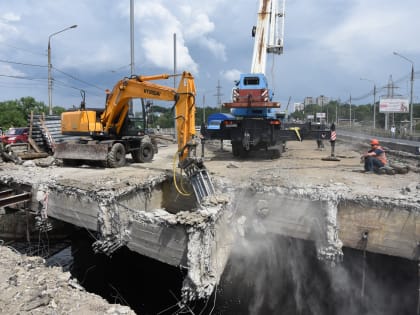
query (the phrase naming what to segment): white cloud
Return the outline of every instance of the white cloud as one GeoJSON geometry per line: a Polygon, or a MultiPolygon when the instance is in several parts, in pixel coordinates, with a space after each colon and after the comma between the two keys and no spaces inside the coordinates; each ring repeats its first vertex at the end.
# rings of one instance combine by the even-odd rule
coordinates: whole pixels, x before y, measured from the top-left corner
{"type": "MultiPolygon", "coordinates": [[[[352,8],[349,15],[330,31],[321,42],[325,47],[333,52],[338,59],[339,64],[350,71],[361,71],[365,66],[366,62],[371,62],[381,55],[387,55],[392,54],[392,51],[402,47],[406,50],[420,50],[420,42],[411,39],[416,38],[418,29],[420,29],[420,23],[417,17],[417,11],[410,5],[406,5],[380,1],[359,1],[357,5],[352,8]]],[[[415,3],[411,1],[412,5],[415,3]]]]}
{"type": "Polygon", "coordinates": [[[226,61],[227,59],[226,53],[225,46],[221,43],[212,38],[203,38],[199,40],[200,45],[206,49],[214,55],[218,60],[222,61],[226,61]]]}
{"type": "Polygon", "coordinates": [[[181,18],[180,23],[182,23],[184,27],[183,28],[186,39],[191,40],[195,40],[201,38],[201,37],[214,31],[215,27],[214,23],[210,21],[209,16],[204,12],[194,12],[192,7],[187,6],[183,6],[179,9],[181,9],[181,18]]]}
{"type": "Polygon", "coordinates": [[[10,12],[11,13],[6,13],[1,15],[0,18],[0,42],[5,40],[10,37],[15,36],[18,34],[18,29],[13,24],[13,22],[16,22],[20,20],[19,16],[15,14],[10,12]]]}
{"type": "Polygon", "coordinates": [[[20,16],[12,12],[7,12],[9,13],[5,13],[0,16],[0,19],[3,20],[11,22],[16,22],[21,20],[20,16]]]}
{"type": "MultiPolygon", "coordinates": [[[[241,73],[243,73],[243,72],[237,69],[232,69],[224,71],[223,72],[222,70],[221,75],[224,79],[233,83],[234,81],[239,79],[241,73]]],[[[232,85],[233,87],[233,84],[232,85]]]]}
{"type": "Polygon", "coordinates": [[[0,73],[3,75],[8,76],[12,76],[21,77],[25,76],[25,73],[14,68],[10,65],[6,64],[0,64],[0,73]]]}
{"type": "Polygon", "coordinates": [[[136,9],[136,17],[140,35],[139,38],[141,50],[141,55],[154,65],[167,70],[173,69],[174,43],[173,38],[176,33],[176,45],[177,67],[181,69],[188,69],[192,72],[198,72],[198,65],[193,59],[185,42],[182,25],[176,16],[160,3],[155,2],[153,5],[144,4],[136,9]]]}

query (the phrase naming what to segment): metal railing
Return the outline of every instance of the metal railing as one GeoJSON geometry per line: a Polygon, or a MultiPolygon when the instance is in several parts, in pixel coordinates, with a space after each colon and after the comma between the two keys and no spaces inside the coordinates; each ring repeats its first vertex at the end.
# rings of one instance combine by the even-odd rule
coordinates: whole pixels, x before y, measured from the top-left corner
{"type": "Polygon", "coordinates": [[[406,131],[402,130],[397,130],[395,133],[394,138],[390,130],[387,130],[379,128],[375,128],[364,126],[357,125],[357,126],[352,125],[354,126],[339,126],[340,130],[341,129],[368,134],[372,136],[381,137],[400,139],[414,141],[420,141],[420,133],[413,130],[412,134],[409,134],[408,128],[406,131]]]}

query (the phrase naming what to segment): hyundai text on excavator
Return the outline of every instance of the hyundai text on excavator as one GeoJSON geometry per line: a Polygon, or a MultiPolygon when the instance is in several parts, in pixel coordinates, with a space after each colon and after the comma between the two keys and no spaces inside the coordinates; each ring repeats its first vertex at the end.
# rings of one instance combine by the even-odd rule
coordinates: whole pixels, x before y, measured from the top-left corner
{"type": "MultiPolygon", "coordinates": [[[[283,122],[284,115],[280,111],[280,103],[273,100],[273,91],[269,89],[266,75],[265,75],[267,54],[275,54],[279,55],[283,53],[284,18],[285,0],[282,1],[282,6],[278,5],[278,0],[259,0],[257,25],[252,28],[252,37],[254,37],[254,45],[251,72],[241,74],[232,91],[232,101],[223,103],[223,107],[228,108],[234,117],[221,121],[220,127],[215,130],[208,130],[209,137],[213,139],[231,139],[233,155],[244,157],[251,151],[263,150],[283,146],[286,140],[319,139],[329,139],[329,131],[324,129],[314,129],[311,123],[299,126],[288,126],[283,122]]],[[[275,156],[280,153],[280,148],[275,156]]]]}
{"type": "Polygon", "coordinates": [[[139,76],[135,75],[121,80],[116,84],[106,99],[106,107],[102,110],[91,110],[86,109],[83,101],[80,109],[62,113],[61,122],[62,135],[83,136],[76,140],[68,140],[57,144],[55,150],[55,157],[63,160],[64,164],[79,161],[96,161],[104,163],[108,167],[122,167],[126,162],[125,157],[127,153],[131,153],[134,162],[148,162],[153,159],[154,149],[151,139],[144,130],[137,129],[128,115],[129,111],[130,101],[136,98],[161,100],[174,102],[177,135],[179,167],[188,176],[198,201],[214,193],[213,185],[201,158],[196,158],[195,123],[195,100],[196,90],[193,76],[187,72],[183,72],[177,89],[157,84],[149,81],[168,79],[174,75],[162,74],[147,76],[139,76]]]}

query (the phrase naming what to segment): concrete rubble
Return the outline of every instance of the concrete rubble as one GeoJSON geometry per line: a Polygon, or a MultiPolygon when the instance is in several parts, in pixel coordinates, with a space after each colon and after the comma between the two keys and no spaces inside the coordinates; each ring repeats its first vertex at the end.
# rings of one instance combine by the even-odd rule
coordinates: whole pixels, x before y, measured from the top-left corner
{"type": "Polygon", "coordinates": [[[0,249],[0,314],[7,314],[93,314],[125,315],[136,314],[129,307],[116,304],[111,305],[107,301],[96,295],[86,292],[71,276],[69,272],[63,272],[61,267],[45,267],[45,260],[39,257],[28,257],[20,254],[7,246],[3,245],[0,249]]]}
{"type": "Polygon", "coordinates": [[[272,233],[316,242],[318,258],[333,266],[344,259],[342,250],[343,246],[358,248],[363,233],[370,232],[366,249],[373,252],[393,255],[410,259],[417,259],[417,248],[420,237],[420,179],[418,173],[411,172],[389,176],[368,175],[355,171],[361,168],[358,149],[346,143],[339,143],[335,150],[340,153],[341,162],[324,162],[320,160],[327,154],[304,143],[289,143],[288,149],[279,160],[254,159],[230,161],[229,152],[218,151],[217,144],[208,143],[206,166],[212,173],[218,193],[216,198],[207,200],[202,206],[197,206],[188,198],[184,200],[177,195],[171,184],[172,177],[168,171],[172,155],[168,154],[173,148],[163,149],[151,164],[131,164],[121,169],[69,168],[56,167],[52,161],[45,166],[1,164],[0,183],[5,186],[12,182],[30,184],[35,192],[32,204],[32,209],[40,209],[42,215],[64,221],[98,233],[94,249],[111,255],[114,250],[123,246],[141,254],[188,271],[182,289],[184,301],[209,297],[218,283],[236,238],[247,233],[272,233]]]}

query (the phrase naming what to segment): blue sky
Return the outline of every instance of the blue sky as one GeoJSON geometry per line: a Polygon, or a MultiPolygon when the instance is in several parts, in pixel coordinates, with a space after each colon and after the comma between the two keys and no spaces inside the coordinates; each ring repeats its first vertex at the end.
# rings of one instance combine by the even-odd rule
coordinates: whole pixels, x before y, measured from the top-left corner
{"type": "MultiPolygon", "coordinates": [[[[417,37],[420,27],[420,0],[393,1],[387,0],[286,0],[284,55],[268,58],[267,75],[277,101],[285,105],[291,96],[291,102],[302,102],[305,96],[323,95],[344,101],[352,95],[356,103],[371,103],[374,82],[379,88],[387,84],[390,74],[397,82],[397,93],[408,97],[410,87],[409,76],[411,63],[393,54],[393,50],[410,59],[420,71],[420,42],[417,37]]],[[[54,84],[52,104],[65,107],[80,105],[80,89],[86,90],[87,107],[103,107],[105,88],[111,89],[118,80],[130,74],[130,0],[111,1],[53,0],[16,0],[0,2],[0,101],[30,96],[48,105],[47,66],[47,44],[50,35],[74,24],[79,26],[51,37],[51,46],[54,84]]],[[[220,83],[221,102],[229,101],[233,82],[241,72],[250,72],[253,45],[251,30],[257,19],[258,0],[231,1],[227,0],[152,0],[134,0],[135,12],[134,35],[135,74],[148,75],[173,72],[173,33],[177,35],[177,71],[190,71],[195,77],[198,91],[197,106],[217,106],[217,87],[220,83]]],[[[420,83],[415,80],[414,101],[420,102],[420,83]]],[[[158,82],[172,87],[172,80],[158,82]]],[[[379,90],[378,95],[384,94],[386,90],[379,90]]]]}

